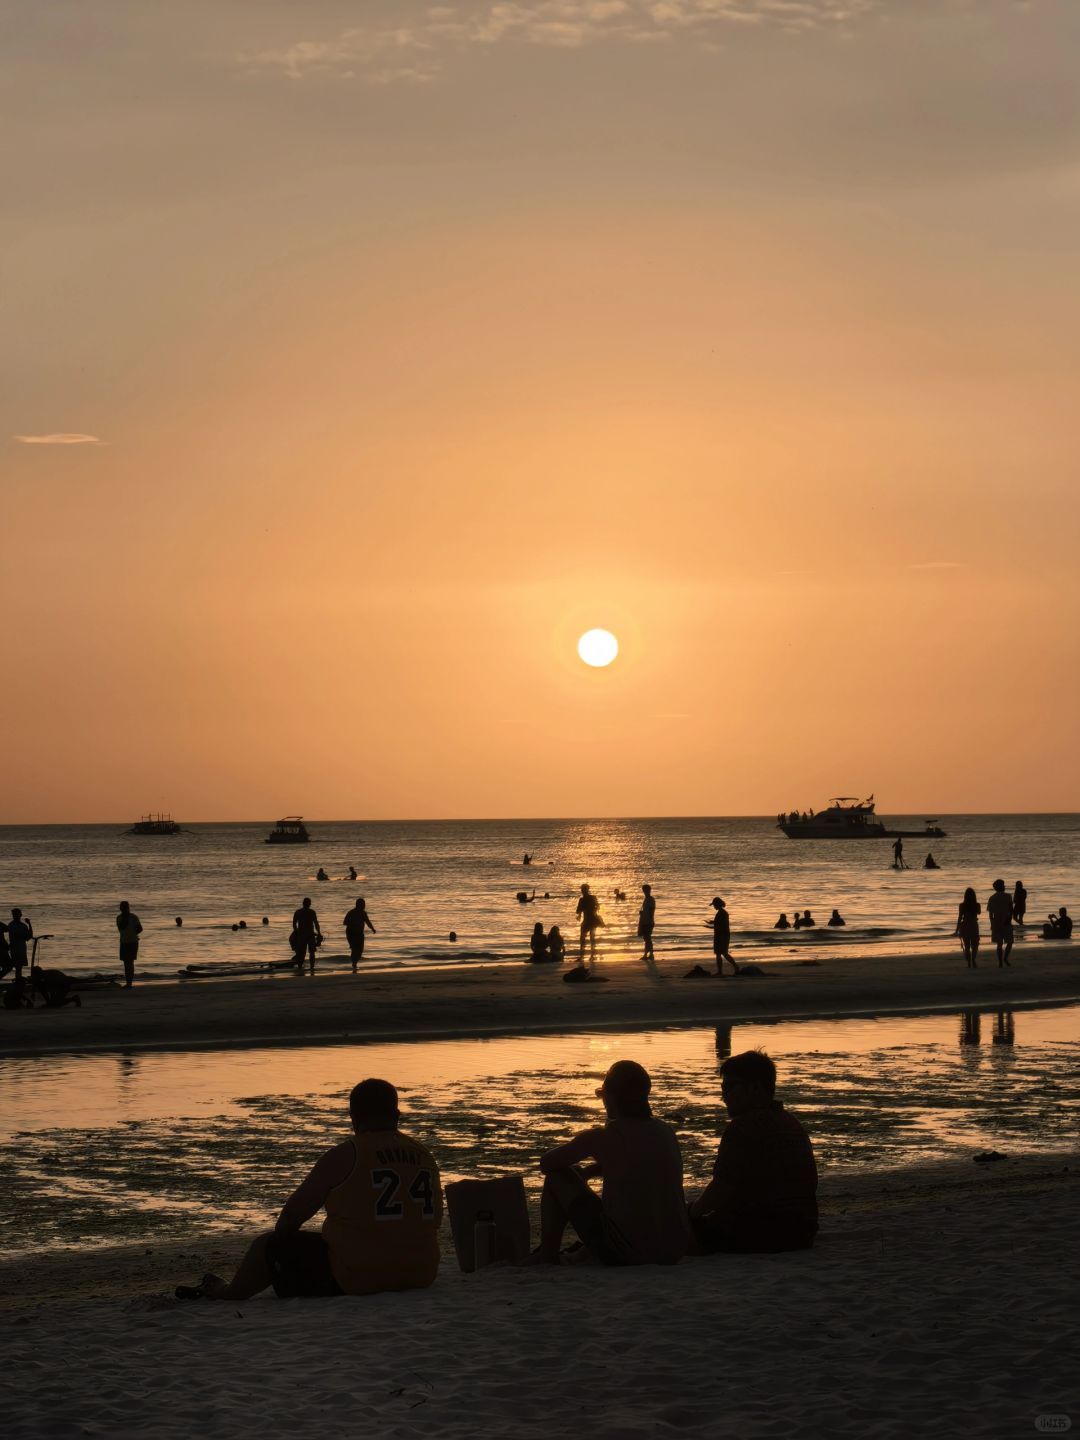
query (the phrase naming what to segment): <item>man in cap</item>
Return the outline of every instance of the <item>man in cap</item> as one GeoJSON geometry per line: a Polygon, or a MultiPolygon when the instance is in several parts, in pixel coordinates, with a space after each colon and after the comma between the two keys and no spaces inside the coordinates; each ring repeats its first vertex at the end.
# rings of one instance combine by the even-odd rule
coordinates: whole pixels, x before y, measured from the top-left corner
{"type": "Polygon", "coordinates": [[[818,1227],[817,1172],[811,1142],[800,1122],[775,1099],[776,1066],[764,1051],[756,1050],[729,1057],[721,1066],[721,1093],[731,1119],[721,1137],[712,1181],[688,1207],[696,1244],[701,1252],[770,1253],[811,1247],[818,1227]]]}
{"type": "Polygon", "coordinates": [[[541,1200],[541,1243],[534,1255],[536,1262],[557,1264],[566,1225],[570,1224],[595,1260],[608,1265],[675,1264],[688,1249],[689,1231],[683,1194],[682,1159],[674,1128],[652,1116],[649,1100],[651,1081],[647,1071],[634,1061],[622,1060],[612,1065],[596,1094],[605,1102],[606,1124],[586,1130],[541,1158],[540,1168],[545,1177],[541,1200]],[[600,1196],[589,1188],[589,1177],[603,1178],[600,1196]]]}

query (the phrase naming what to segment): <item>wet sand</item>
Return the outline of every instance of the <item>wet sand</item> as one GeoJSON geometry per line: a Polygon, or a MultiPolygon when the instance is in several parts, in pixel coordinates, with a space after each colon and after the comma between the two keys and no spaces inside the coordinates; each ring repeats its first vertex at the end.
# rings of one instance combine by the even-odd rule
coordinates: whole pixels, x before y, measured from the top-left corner
{"type": "Polygon", "coordinates": [[[498,1267],[466,1277],[447,1259],[432,1290],[360,1299],[280,1302],[269,1295],[238,1304],[175,1303],[171,1288],[235,1257],[243,1238],[48,1256],[0,1265],[7,1348],[4,1434],[14,1437],[85,1435],[234,1435],[255,1428],[271,1437],[341,1434],[448,1437],[585,1433],[612,1440],[671,1434],[810,1437],[1009,1436],[1032,1433],[1038,1415],[1080,1413],[1076,1244],[1080,1168],[1034,1158],[988,1166],[955,1166],[823,1183],[823,1229],[815,1250],[791,1255],[711,1257],[669,1268],[521,1270],[498,1267]]]}
{"type": "Polygon", "coordinates": [[[651,971],[639,962],[601,962],[595,970],[604,983],[572,985],[561,982],[565,967],[522,964],[350,973],[278,974],[266,977],[137,985],[131,992],[107,986],[82,992],[82,1009],[0,1012],[0,1056],[44,1054],[53,1051],[164,1049],[354,1040],[562,1032],[607,1026],[628,1029],[670,1024],[897,1013],[922,1009],[1007,1006],[1080,998],[1080,946],[1025,946],[1009,969],[999,969],[992,955],[970,971],[955,948],[931,955],[826,958],[814,966],[787,959],[765,962],[760,977],[684,979],[688,961],[659,960],[651,971]]]}

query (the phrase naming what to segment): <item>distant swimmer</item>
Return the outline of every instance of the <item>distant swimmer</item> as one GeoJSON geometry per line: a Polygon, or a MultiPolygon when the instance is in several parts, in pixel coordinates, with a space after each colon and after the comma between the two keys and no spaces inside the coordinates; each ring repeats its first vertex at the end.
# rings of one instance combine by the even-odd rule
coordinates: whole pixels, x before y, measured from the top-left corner
{"type": "Polygon", "coordinates": [[[620,888],[616,887],[613,892],[614,899],[618,902],[625,902],[627,898],[626,892],[620,888]]]}
{"type": "Polygon", "coordinates": [[[641,959],[645,960],[654,959],[653,936],[655,924],[656,901],[649,884],[643,884],[641,888],[644,896],[639,914],[638,935],[643,941],[643,953],[641,959]]]}
{"type": "Polygon", "coordinates": [[[353,974],[357,973],[358,962],[362,960],[365,946],[366,930],[376,933],[375,928],[366,910],[366,902],[364,897],[358,897],[354,908],[345,915],[342,922],[345,929],[346,940],[349,946],[353,974]]]}
{"type": "Polygon", "coordinates": [[[24,917],[21,909],[14,907],[11,911],[11,920],[7,926],[7,955],[4,961],[4,974],[10,967],[14,969],[16,983],[21,982],[23,969],[27,966],[27,942],[33,938],[33,928],[31,922],[24,917]]]}
{"type": "Polygon", "coordinates": [[[180,915],[175,918],[175,924],[177,928],[182,927],[183,923],[183,919],[180,915]]]}
{"type": "Polygon", "coordinates": [[[596,930],[604,924],[599,912],[599,902],[596,896],[592,893],[588,884],[582,884],[580,888],[580,897],[577,903],[575,914],[580,918],[580,931],[579,962],[583,960],[587,941],[590,949],[590,961],[594,963],[596,954],[596,930]]]}
{"type": "Polygon", "coordinates": [[[782,912],[772,928],[780,930],[784,930],[792,928],[786,912],[782,912]]]}
{"type": "Polygon", "coordinates": [[[139,937],[143,928],[139,919],[130,909],[129,902],[125,901],[119,903],[119,912],[115,919],[119,935],[119,955],[124,971],[124,988],[131,988],[133,984],[135,963],[139,948],[139,937]]]}
{"type": "Polygon", "coordinates": [[[330,878],[324,868],[320,867],[315,877],[317,881],[329,881],[330,878]]]}
{"type": "Polygon", "coordinates": [[[705,922],[713,931],[713,947],[716,964],[716,974],[722,977],[724,959],[730,963],[734,974],[738,974],[738,966],[730,954],[730,918],[723,899],[719,897],[714,897],[712,905],[716,913],[711,921],[705,922]]]}
{"type": "Polygon", "coordinates": [[[1049,914],[1047,922],[1043,927],[1043,938],[1067,940],[1071,939],[1073,930],[1073,920],[1068,914],[1065,906],[1061,906],[1056,914],[1049,914]]]}
{"type": "Polygon", "coordinates": [[[521,864],[528,865],[532,863],[532,856],[526,852],[523,856],[521,864]]]}
{"type": "Polygon", "coordinates": [[[302,970],[305,954],[308,956],[310,973],[314,975],[316,947],[322,942],[322,934],[317,915],[313,908],[310,897],[304,897],[301,907],[293,913],[293,932],[290,938],[296,957],[297,968],[302,970]]]}
{"type": "Polygon", "coordinates": [[[561,961],[565,960],[566,951],[565,942],[558,925],[553,925],[547,935],[547,945],[550,956],[553,961],[561,961]]]}
{"type": "Polygon", "coordinates": [[[801,917],[797,920],[798,928],[815,928],[817,924],[812,915],[809,909],[805,909],[801,917]]]}
{"type": "Polygon", "coordinates": [[[536,892],[534,887],[531,895],[526,891],[520,891],[516,892],[516,899],[519,904],[525,904],[532,903],[536,897],[536,892]]]}
{"type": "Polygon", "coordinates": [[[936,869],[941,868],[933,856],[932,853],[928,853],[923,864],[925,869],[936,869]]]}
{"type": "Polygon", "coordinates": [[[358,879],[358,874],[354,866],[350,865],[348,868],[350,880],[354,881],[358,879]]]}
{"type": "Polygon", "coordinates": [[[834,908],[827,924],[832,927],[846,926],[846,922],[837,908],[834,908]]]}
{"type": "Polygon", "coordinates": [[[1019,879],[1015,884],[1013,896],[1013,910],[1014,920],[1016,924],[1023,926],[1027,903],[1027,890],[1019,879]]]}
{"type": "Polygon", "coordinates": [[[242,919],[239,923],[238,928],[242,930],[247,928],[247,922],[242,919]]]}
{"type": "Polygon", "coordinates": [[[908,868],[903,858],[903,839],[898,837],[894,842],[893,849],[894,860],[893,861],[893,868],[898,869],[903,869],[908,868]]]}
{"type": "Polygon", "coordinates": [[[458,937],[456,931],[450,930],[448,937],[449,942],[456,943],[458,937]]]}

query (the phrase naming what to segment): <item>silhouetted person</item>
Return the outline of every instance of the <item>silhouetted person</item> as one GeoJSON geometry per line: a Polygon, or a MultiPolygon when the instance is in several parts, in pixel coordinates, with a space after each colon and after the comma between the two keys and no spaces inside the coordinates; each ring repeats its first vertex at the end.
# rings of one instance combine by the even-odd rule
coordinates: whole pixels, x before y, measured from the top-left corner
{"type": "Polygon", "coordinates": [[[987,903],[987,912],[991,928],[991,938],[996,947],[999,967],[1010,965],[1009,957],[1013,944],[1014,937],[1012,923],[1012,901],[1006,890],[1004,880],[998,879],[993,882],[993,892],[987,903]]]}
{"type": "Polygon", "coordinates": [[[72,979],[59,969],[45,969],[35,966],[31,970],[31,994],[40,994],[47,1008],[61,1008],[69,1003],[81,1008],[81,998],[74,992],[72,979]]]}
{"type": "Polygon", "coordinates": [[[545,962],[551,959],[543,923],[538,921],[534,926],[530,939],[530,961],[535,962],[545,962]]]}
{"type": "Polygon", "coordinates": [[[903,858],[903,840],[899,837],[894,841],[893,850],[894,859],[893,864],[893,868],[900,869],[908,868],[903,858]]]}
{"type": "Polygon", "coordinates": [[[690,1237],[683,1192],[682,1159],[677,1135],[670,1125],[653,1117],[649,1102],[651,1083],[647,1070],[632,1060],[619,1060],[611,1066],[596,1094],[604,1101],[607,1124],[586,1130],[544,1155],[539,1164],[545,1179],[541,1197],[541,1239],[533,1262],[557,1264],[565,1226],[571,1225],[594,1259],[604,1265],[674,1264],[685,1254],[690,1237]],[[602,1176],[602,1194],[596,1196],[587,1183],[592,1176],[602,1176]]]}
{"type": "Polygon", "coordinates": [[[800,913],[796,910],[794,914],[792,929],[798,930],[802,928],[802,918],[800,913]]]}
{"type": "Polygon", "coordinates": [[[930,851],[928,853],[924,862],[924,869],[938,869],[940,867],[930,851]]]}
{"type": "Polygon", "coordinates": [[[553,925],[548,933],[547,940],[547,947],[552,960],[561,962],[565,959],[566,951],[565,942],[558,925],[553,925]]]}
{"type": "Polygon", "coordinates": [[[177,1287],[178,1299],[246,1300],[272,1285],[278,1297],[326,1297],[344,1294],[356,1296],[429,1287],[436,1278],[440,1256],[438,1235],[443,1206],[439,1169],[427,1147],[399,1129],[398,1095],[394,1087],[384,1080],[366,1079],[353,1089],[348,1103],[354,1136],[324,1153],[284,1205],[273,1231],[259,1236],[249,1248],[231,1282],[208,1273],[196,1287],[177,1287]],[[325,1206],[326,1217],[320,1233],[301,1228],[325,1206]]]}
{"type": "Polygon", "coordinates": [[[1070,940],[1073,932],[1073,922],[1065,906],[1061,906],[1056,914],[1049,914],[1047,922],[1043,927],[1043,938],[1070,940]]]}
{"type": "Polygon", "coordinates": [[[649,884],[643,884],[641,888],[644,897],[639,914],[638,935],[643,940],[643,951],[642,960],[654,959],[653,936],[655,924],[656,901],[649,884]]]}
{"type": "Polygon", "coordinates": [[[137,915],[130,910],[129,902],[125,900],[119,903],[119,912],[116,918],[116,923],[119,934],[119,956],[124,972],[124,988],[131,988],[134,980],[134,968],[139,949],[139,937],[143,928],[137,915]]]}
{"type": "Polygon", "coordinates": [[[31,922],[24,917],[20,908],[12,908],[11,919],[6,928],[6,939],[8,954],[3,973],[13,967],[16,982],[21,981],[23,969],[27,966],[27,942],[33,938],[33,930],[31,922]]]}
{"type": "Polygon", "coordinates": [[[716,964],[716,975],[723,976],[723,964],[726,959],[731,964],[733,973],[738,974],[738,966],[730,954],[730,918],[722,898],[714,897],[712,905],[716,913],[711,921],[706,922],[713,930],[713,947],[716,964]]]}
{"type": "Polygon", "coordinates": [[[182,927],[183,923],[183,918],[180,916],[176,916],[174,922],[177,928],[182,927]]]}
{"type": "Polygon", "coordinates": [[[320,867],[317,872],[315,879],[322,882],[329,881],[329,876],[324,868],[320,867]]]}
{"type": "Polygon", "coordinates": [[[348,868],[350,880],[355,881],[358,877],[357,872],[354,866],[350,865],[348,868]]]}
{"type": "Polygon", "coordinates": [[[263,915],[261,922],[262,926],[268,926],[270,922],[269,921],[269,917],[263,915]]]}
{"type": "Polygon", "coordinates": [[[347,942],[349,946],[353,973],[357,973],[357,965],[363,958],[367,930],[374,934],[376,930],[368,914],[364,897],[358,897],[354,908],[345,915],[343,922],[347,942]]]}
{"type": "Polygon", "coordinates": [[[590,949],[590,962],[595,961],[596,951],[596,931],[603,923],[599,913],[599,901],[592,893],[588,884],[582,884],[580,888],[580,897],[577,903],[575,914],[580,918],[579,962],[584,959],[585,948],[587,941],[590,949]]]}
{"type": "Polygon", "coordinates": [[[799,921],[799,928],[815,928],[817,923],[814,919],[809,909],[805,909],[799,921]]]}
{"type": "Polygon", "coordinates": [[[982,907],[973,888],[968,887],[959,906],[955,935],[961,939],[962,949],[968,968],[976,968],[981,937],[979,919],[982,907]]]}
{"type": "Polygon", "coordinates": [[[1016,924],[1024,926],[1027,903],[1027,890],[1019,879],[1015,883],[1013,895],[1013,917],[1016,924]]]}
{"type": "Polygon", "coordinates": [[[782,912],[779,917],[773,928],[779,930],[783,930],[791,928],[789,920],[786,912],[782,912]]]}
{"type": "Polygon", "coordinates": [[[522,863],[524,865],[528,865],[532,863],[532,858],[530,854],[526,853],[523,854],[522,863]]]}
{"type": "Polygon", "coordinates": [[[323,937],[316,912],[312,909],[312,903],[309,897],[304,897],[301,908],[294,912],[293,921],[293,946],[298,968],[303,969],[305,953],[308,957],[310,974],[314,975],[316,949],[323,937]]]}
{"type": "Polygon", "coordinates": [[[841,927],[847,924],[837,908],[834,908],[828,921],[827,925],[831,927],[841,927]]]}
{"type": "Polygon", "coordinates": [[[771,1253],[811,1247],[818,1229],[817,1172],[811,1141],[801,1123],[775,1099],[776,1068],[772,1060],[760,1049],[729,1057],[720,1067],[722,1097],[731,1118],[722,1135],[710,1185],[688,1205],[697,1248],[702,1252],[771,1253]]]}
{"type": "Polygon", "coordinates": [[[995,1027],[992,1039],[993,1045],[1013,1046],[1015,1042],[1015,1028],[1013,1011],[1005,1009],[997,1012],[995,1020],[995,1027]]]}

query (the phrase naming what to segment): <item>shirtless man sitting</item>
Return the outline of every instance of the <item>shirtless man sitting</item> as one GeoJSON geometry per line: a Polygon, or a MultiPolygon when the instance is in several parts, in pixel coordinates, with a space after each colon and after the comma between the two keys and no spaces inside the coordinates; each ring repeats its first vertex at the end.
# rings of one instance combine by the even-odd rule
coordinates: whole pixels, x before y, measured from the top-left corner
{"type": "Polygon", "coordinates": [[[678,1140],[673,1127],[653,1117],[648,1099],[652,1081],[643,1066],[626,1059],[612,1065],[596,1095],[604,1101],[607,1124],[587,1130],[543,1156],[539,1166],[545,1178],[541,1199],[541,1243],[533,1257],[534,1263],[558,1264],[564,1230],[569,1223],[597,1262],[613,1266],[677,1262],[687,1250],[689,1234],[683,1191],[682,1161],[678,1140]],[[603,1184],[600,1196],[589,1188],[588,1178],[601,1176],[603,1184]]]}
{"type": "Polygon", "coordinates": [[[711,1183],[688,1207],[697,1247],[701,1252],[770,1253],[811,1247],[818,1226],[816,1165],[811,1142],[800,1122],[775,1099],[775,1064],[763,1051],[756,1050],[729,1057],[721,1067],[722,1095],[731,1119],[722,1135],[711,1183]]]}
{"type": "Polygon", "coordinates": [[[198,1286],[176,1288],[177,1299],[245,1300],[272,1286],[279,1298],[363,1295],[430,1286],[436,1277],[440,1256],[438,1235],[443,1203],[438,1166],[425,1146],[399,1129],[398,1095],[387,1081],[369,1078],[352,1089],[349,1105],[354,1135],[325,1153],[286,1202],[272,1231],[254,1239],[231,1281],[207,1274],[198,1286]],[[301,1227],[323,1207],[327,1214],[320,1233],[301,1227]]]}

